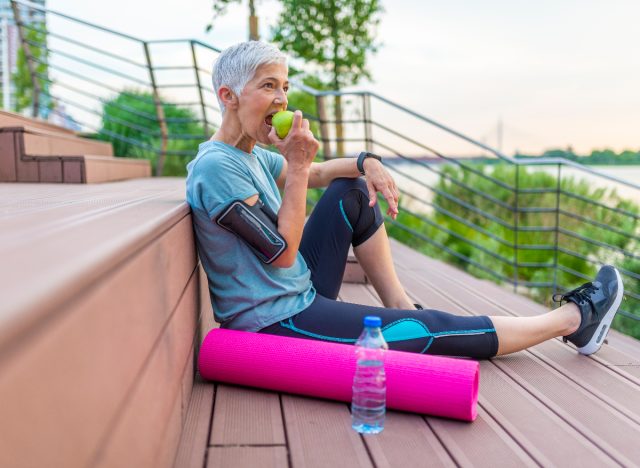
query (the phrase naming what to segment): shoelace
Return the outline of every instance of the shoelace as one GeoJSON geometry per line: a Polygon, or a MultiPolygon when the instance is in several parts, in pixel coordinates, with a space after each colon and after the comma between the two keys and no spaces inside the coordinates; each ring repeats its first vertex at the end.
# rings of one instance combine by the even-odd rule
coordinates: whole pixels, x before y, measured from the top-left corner
{"type": "Polygon", "coordinates": [[[592,294],[601,287],[601,283],[596,281],[597,282],[592,282],[586,283],[579,287],[573,290],[566,294],[554,294],[552,298],[553,302],[561,303],[563,300],[566,301],[570,298],[574,298],[576,303],[580,303],[587,302],[591,304],[592,310],[596,310],[595,309],[593,302],[591,298],[592,294]]]}

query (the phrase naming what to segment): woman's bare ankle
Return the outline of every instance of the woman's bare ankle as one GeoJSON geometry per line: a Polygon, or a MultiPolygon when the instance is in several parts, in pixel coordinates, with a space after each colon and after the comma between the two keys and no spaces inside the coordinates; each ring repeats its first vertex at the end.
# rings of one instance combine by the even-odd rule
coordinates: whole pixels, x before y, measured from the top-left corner
{"type": "Polygon", "coordinates": [[[562,327],[561,336],[566,336],[571,334],[575,332],[579,327],[582,319],[580,311],[577,305],[572,302],[568,302],[560,307],[555,312],[562,314],[564,326],[562,327]]]}

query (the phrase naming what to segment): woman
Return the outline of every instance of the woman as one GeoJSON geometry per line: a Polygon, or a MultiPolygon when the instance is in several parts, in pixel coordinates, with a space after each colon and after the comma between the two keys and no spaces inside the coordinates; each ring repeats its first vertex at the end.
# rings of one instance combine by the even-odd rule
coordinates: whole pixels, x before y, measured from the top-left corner
{"type": "Polygon", "coordinates": [[[365,152],[358,158],[343,158],[314,164],[313,160],[319,146],[309,128],[309,123],[297,110],[289,134],[280,140],[271,124],[272,115],[287,108],[288,72],[285,56],[271,44],[253,41],[236,45],[222,52],[214,66],[213,84],[223,115],[222,124],[210,140],[201,144],[196,158],[188,165],[187,200],[193,210],[194,227],[200,258],[207,274],[215,318],[226,328],[347,343],[354,343],[362,328],[362,318],[367,315],[381,316],[384,335],[391,349],[483,359],[518,351],[557,336],[564,336],[586,355],[598,350],[621,301],[623,286],[616,268],[604,266],[594,281],[560,297],[566,303],[559,308],[534,318],[494,316],[459,317],[442,311],[424,310],[408,298],[396,275],[380,208],[376,203],[378,191],[388,203],[387,215],[396,218],[398,211],[398,192],[394,181],[379,160],[365,152]],[[372,307],[336,301],[350,245],[385,307],[372,307]],[[328,187],[305,225],[306,194],[308,187],[328,187]],[[259,143],[276,145],[281,155],[255,145],[259,143]]]}

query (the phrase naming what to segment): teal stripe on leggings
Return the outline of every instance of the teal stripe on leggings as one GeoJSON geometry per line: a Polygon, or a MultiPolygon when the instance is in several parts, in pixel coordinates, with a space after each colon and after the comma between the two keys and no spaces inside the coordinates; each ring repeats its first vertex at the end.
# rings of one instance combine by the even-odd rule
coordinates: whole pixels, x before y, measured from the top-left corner
{"type": "Polygon", "coordinates": [[[353,232],[353,229],[344,210],[343,205],[343,203],[342,198],[339,202],[339,206],[344,219],[351,232],[353,232]]]}

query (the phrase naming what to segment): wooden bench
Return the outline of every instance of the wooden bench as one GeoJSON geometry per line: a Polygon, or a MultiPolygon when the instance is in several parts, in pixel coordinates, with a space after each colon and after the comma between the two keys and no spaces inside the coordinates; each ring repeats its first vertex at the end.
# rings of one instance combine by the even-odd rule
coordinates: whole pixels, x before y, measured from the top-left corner
{"type": "Polygon", "coordinates": [[[201,311],[208,317],[211,310],[196,254],[189,208],[184,200],[184,179],[147,179],[92,185],[0,184],[0,377],[0,467],[61,467],[112,466],[159,467],[172,465],[192,391],[194,365],[201,311]]]}

